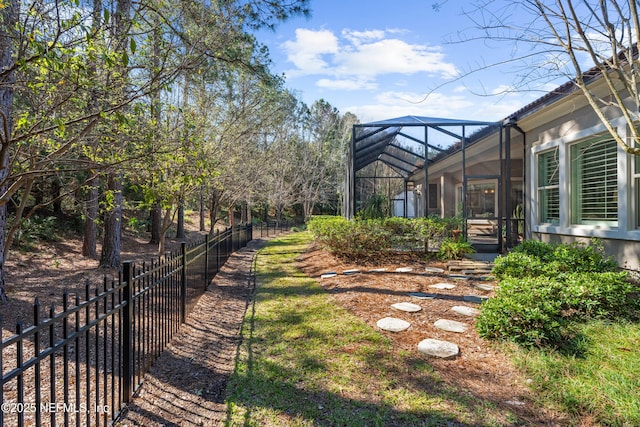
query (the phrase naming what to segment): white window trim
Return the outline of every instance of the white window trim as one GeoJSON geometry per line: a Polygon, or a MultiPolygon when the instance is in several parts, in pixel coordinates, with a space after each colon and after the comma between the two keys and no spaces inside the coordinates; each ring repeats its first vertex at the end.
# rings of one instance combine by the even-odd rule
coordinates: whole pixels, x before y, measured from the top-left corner
{"type": "MultiPolygon", "coordinates": [[[[635,219],[635,206],[640,205],[640,201],[635,200],[635,183],[632,177],[632,167],[627,165],[634,160],[618,146],[617,162],[618,166],[618,225],[614,227],[594,225],[583,225],[571,224],[570,146],[591,138],[598,137],[606,132],[604,125],[600,124],[533,147],[529,159],[529,169],[532,173],[528,187],[528,202],[535,209],[529,209],[528,216],[531,226],[531,231],[535,233],[556,234],[580,237],[594,237],[606,239],[640,240],[640,228],[636,228],[635,219]],[[537,165],[538,154],[551,150],[558,147],[559,162],[560,216],[559,225],[541,224],[537,207],[538,200],[537,191],[538,174],[537,165]]],[[[624,139],[627,135],[627,129],[626,122],[622,119],[610,122],[624,139]]]]}
{"type": "MultiPolygon", "coordinates": [[[[534,213],[536,220],[535,224],[541,224],[541,208],[539,204],[539,196],[541,187],[539,185],[539,169],[538,160],[540,156],[558,149],[558,192],[561,193],[563,180],[562,181],[561,173],[563,173],[563,169],[561,166],[559,149],[558,145],[554,145],[554,146],[544,150],[537,151],[534,156],[534,160],[535,168],[533,173],[534,177],[532,184],[532,195],[535,191],[535,196],[538,201],[535,206],[536,208],[534,213]]],[[[549,226],[558,226],[560,222],[560,217],[558,224],[553,224],[546,222],[540,225],[549,226]]],[[[559,215],[562,216],[562,207],[559,201],[560,210],[559,215]]]]}

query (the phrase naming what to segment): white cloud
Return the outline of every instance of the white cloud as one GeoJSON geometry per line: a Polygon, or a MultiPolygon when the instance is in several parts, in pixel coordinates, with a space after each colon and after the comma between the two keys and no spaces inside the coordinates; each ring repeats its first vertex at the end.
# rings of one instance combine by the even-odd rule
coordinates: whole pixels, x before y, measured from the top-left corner
{"type": "Polygon", "coordinates": [[[355,79],[321,79],[316,82],[316,86],[327,89],[338,90],[346,90],[350,91],[357,90],[372,90],[377,89],[378,86],[374,83],[369,81],[363,80],[363,81],[355,79]]]}
{"type": "MultiPolygon", "coordinates": [[[[325,30],[296,29],[296,40],[285,42],[282,46],[285,50],[289,60],[296,68],[285,73],[290,76],[319,75],[334,77],[337,81],[352,80],[366,83],[365,87],[373,83],[379,75],[396,74],[408,75],[422,73],[445,79],[451,78],[457,75],[458,71],[454,64],[445,61],[444,55],[439,49],[420,44],[410,44],[397,38],[383,38],[389,33],[398,33],[400,30],[378,30],[360,31],[344,30],[340,40],[333,32],[325,30]]],[[[326,85],[327,81],[320,83],[326,85]]]]}
{"type": "Polygon", "coordinates": [[[384,38],[385,34],[385,30],[377,30],[357,31],[346,29],[342,30],[342,36],[346,39],[350,41],[354,45],[360,45],[361,43],[373,40],[379,40],[384,38]]]}
{"type": "Polygon", "coordinates": [[[474,120],[487,120],[487,117],[469,117],[470,111],[476,109],[476,104],[468,98],[461,96],[455,96],[439,93],[432,93],[427,97],[424,93],[386,91],[376,95],[369,104],[348,106],[340,109],[344,112],[349,111],[355,114],[364,122],[369,122],[410,115],[447,118],[454,118],[474,120]]]}
{"type": "Polygon", "coordinates": [[[516,88],[511,85],[503,85],[505,84],[497,86],[491,92],[492,95],[504,95],[516,93],[518,92],[516,88]]]}
{"type": "Polygon", "coordinates": [[[287,53],[288,60],[292,62],[298,69],[287,73],[301,75],[326,73],[330,64],[322,58],[326,55],[336,54],[339,50],[338,39],[332,32],[327,30],[313,31],[305,29],[296,29],[296,39],[293,41],[287,41],[281,45],[287,53]]]}
{"type": "Polygon", "coordinates": [[[396,92],[388,91],[377,94],[364,104],[353,104],[339,107],[343,113],[348,111],[357,115],[363,123],[377,121],[410,115],[468,120],[487,121],[499,121],[521,108],[528,102],[521,97],[514,96],[504,97],[479,97],[471,95],[459,95],[443,93],[432,93],[428,95],[415,92],[396,92]]]}
{"type": "Polygon", "coordinates": [[[372,43],[359,45],[356,51],[342,51],[336,55],[337,69],[339,74],[353,74],[374,77],[381,74],[397,73],[402,74],[411,74],[424,72],[444,78],[452,78],[458,73],[455,66],[444,61],[444,54],[428,47],[423,45],[411,45],[399,39],[385,39],[372,43]]]}

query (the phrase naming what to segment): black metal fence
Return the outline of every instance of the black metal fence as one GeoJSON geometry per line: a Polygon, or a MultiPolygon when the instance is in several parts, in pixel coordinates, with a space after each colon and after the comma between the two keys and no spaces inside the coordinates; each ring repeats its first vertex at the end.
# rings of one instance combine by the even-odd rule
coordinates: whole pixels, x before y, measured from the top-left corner
{"type": "Polygon", "coordinates": [[[4,332],[0,347],[0,372],[2,376],[2,391],[0,395],[0,426],[51,425],[106,426],[116,419],[142,381],[144,375],[172,338],[212,279],[233,252],[245,246],[253,237],[253,228],[250,224],[226,229],[193,244],[183,244],[180,250],[166,255],[155,261],[136,265],[132,262],[125,262],[118,280],[105,280],[97,288],[86,285],[82,296],[63,293],[63,311],[57,314],[52,306],[44,319],[42,315],[43,310],[37,299],[33,307],[33,325],[25,328],[18,322],[14,335],[4,332]]]}
{"type": "Polygon", "coordinates": [[[269,221],[267,222],[261,222],[258,224],[254,225],[254,236],[259,237],[265,237],[274,236],[283,232],[290,231],[293,227],[298,226],[304,222],[300,221],[295,222],[289,221],[282,221],[278,222],[274,221],[269,221]]]}

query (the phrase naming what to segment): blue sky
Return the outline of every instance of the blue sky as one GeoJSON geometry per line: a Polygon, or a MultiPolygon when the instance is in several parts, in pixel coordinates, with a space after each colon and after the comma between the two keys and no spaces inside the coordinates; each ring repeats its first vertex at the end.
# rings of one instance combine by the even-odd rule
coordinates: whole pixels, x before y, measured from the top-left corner
{"type": "MultiPolygon", "coordinates": [[[[468,3],[452,0],[443,3],[438,11],[433,8],[434,0],[311,0],[311,18],[294,18],[278,27],[275,32],[262,32],[257,35],[260,42],[268,46],[274,63],[273,71],[286,76],[287,87],[295,92],[309,105],[321,97],[344,113],[349,111],[357,115],[362,123],[409,115],[488,121],[497,121],[541,96],[543,92],[503,93],[515,77],[506,70],[514,66],[495,67],[460,77],[487,64],[503,61],[512,54],[508,46],[489,43],[485,40],[461,43],[455,42],[471,33],[473,21],[461,11],[468,3]]],[[[555,87],[552,83],[545,90],[555,87]]]]}

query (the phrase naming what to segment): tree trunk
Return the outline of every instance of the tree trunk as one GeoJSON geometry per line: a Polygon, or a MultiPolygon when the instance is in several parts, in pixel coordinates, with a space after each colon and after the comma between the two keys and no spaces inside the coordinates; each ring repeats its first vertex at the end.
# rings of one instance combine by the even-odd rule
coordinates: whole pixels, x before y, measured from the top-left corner
{"type": "Polygon", "coordinates": [[[173,217],[171,207],[170,207],[165,210],[164,218],[163,216],[162,220],[160,237],[158,245],[158,254],[163,255],[165,251],[166,232],[171,225],[173,221],[173,217]]]}
{"type": "Polygon", "coordinates": [[[99,211],[99,205],[98,178],[94,176],[87,183],[88,190],[85,195],[84,212],[85,216],[83,236],[83,240],[82,255],[89,258],[96,259],[97,257],[97,227],[96,223],[99,211]]]}
{"type": "Polygon", "coordinates": [[[50,195],[52,202],[53,213],[57,215],[62,215],[62,200],[61,193],[62,187],[59,178],[55,176],[52,178],[50,190],[50,195]]]}
{"type": "Polygon", "coordinates": [[[245,223],[245,225],[248,221],[248,214],[247,209],[248,211],[248,206],[247,202],[242,202],[241,207],[241,223],[245,223]]]}
{"type": "Polygon", "coordinates": [[[184,201],[180,200],[178,205],[177,218],[176,239],[182,240],[186,239],[185,229],[184,222],[184,201]]]}
{"type": "MultiPolygon", "coordinates": [[[[5,239],[5,248],[10,249],[14,241],[15,237],[17,233],[21,228],[21,224],[24,214],[25,209],[28,202],[31,191],[35,180],[32,176],[28,178],[27,177],[24,186],[23,193],[21,197],[20,203],[16,209],[14,218],[13,223],[6,234],[5,239]]],[[[8,252],[3,259],[7,260],[8,252]]]]}
{"type": "Polygon", "coordinates": [[[309,201],[305,201],[304,203],[303,201],[303,214],[305,221],[309,219],[312,216],[313,212],[313,208],[314,204],[313,203],[309,201]]]}
{"type": "MultiPolygon", "coordinates": [[[[0,82],[0,123],[1,127],[0,132],[0,194],[4,195],[8,187],[9,170],[11,150],[12,120],[15,76],[12,70],[0,82]]],[[[2,24],[0,28],[0,70],[12,69],[14,48],[13,40],[17,40],[15,30],[18,17],[19,5],[19,0],[12,0],[0,10],[0,17],[2,24]]],[[[0,201],[0,300],[6,300],[5,287],[5,261],[7,248],[5,244],[7,225],[7,199],[3,197],[0,201]]]]}
{"type": "Polygon", "coordinates": [[[151,235],[150,239],[149,244],[159,244],[161,238],[163,222],[162,215],[162,210],[161,201],[158,199],[153,207],[150,212],[150,220],[151,224],[150,231],[151,235]]]}
{"type": "Polygon", "coordinates": [[[204,232],[206,227],[205,224],[205,206],[203,190],[201,189],[199,196],[199,212],[199,230],[200,232],[204,232]]]}
{"type": "Polygon", "coordinates": [[[220,204],[221,192],[214,189],[211,194],[209,211],[210,221],[210,231],[212,234],[215,230],[215,225],[219,219],[218,215],[220,210],[220,204]]]}
{"type": "Polygon", "coordinates": [[[111,172],[108,177],[107,187],[107,191],[113,195],[113,201],[112,205],[107,207],[104,224],[104,236],[100,264],[101,267],[110,268],[120,268],[120,262],[122,219],[122,207],[123,203],[122,186],[122,177],[111,172]]]}
{"type": "MultiPolygon", "coordinates": [[[[82,255],[92,259],[97,259],[97,223],[99,212],[99,179],[93,170],[89,170],[90,177],[87,182],[88,189],[85,194],[84,209],[84,213],[85,217],[83,229],[83,240],[82,255]]],[[[102,24],[102,19],[103,7],[102,0],[93,0],[92,21],[92,30],[97,32],[102,24]]],[[[88,107],[92,111],[98,111],[100,107],[101,95],[97,85],[89,91],[88,107]]],[[[89,74],[91,79],[98,79],[98,65],[97,60],[89,60],[89,74]]],[[[97,138],[88,138],[86,144],[90,146],[97,146],[97,138]]]]}
{"type": "Polygon", "coordinates": [[[232,228],[235,222],[234,217],[234,205],[232,204],[230,204],[228,210],[228,225],[232,228]]]}
{"type": "Polygon", "coordinates": [[[246,223],[252,223],[252,204],[247,204],[247,214],[246,223]]]}

